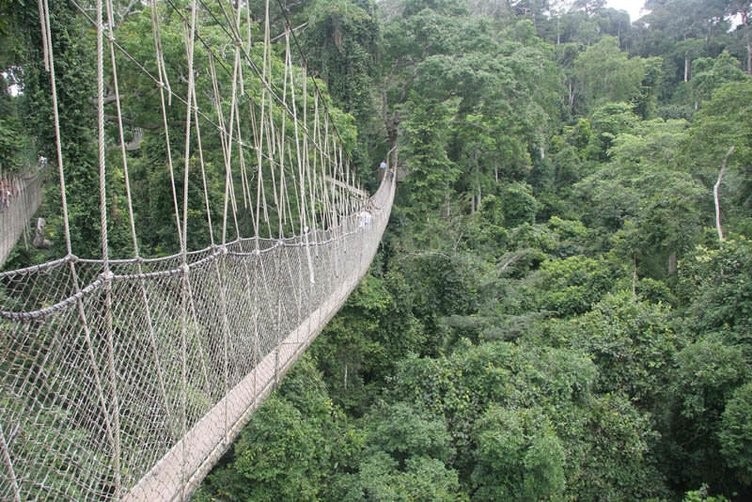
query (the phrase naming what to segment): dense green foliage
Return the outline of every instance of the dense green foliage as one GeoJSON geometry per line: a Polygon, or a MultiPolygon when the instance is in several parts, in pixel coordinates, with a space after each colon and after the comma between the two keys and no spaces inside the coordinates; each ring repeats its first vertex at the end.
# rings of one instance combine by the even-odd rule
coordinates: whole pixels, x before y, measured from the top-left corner
{"type": "Polygon", "coordinates": [[[285,497],[281,490],[297,487],[292,498],[311,500],[700,500],[744,499],[752,495],[750,362],[752,232],[750,151],[749,2],[647,2],[651,12],[631,26],[625,13],[605,8],[602,2],[576,2],[569,9],[545,2],[514,2],[393,0],[376,5],[343,1],[324,9],[316,1],[296,14],[317,24],[305,36],[320,42],[310,49],[343,105],[355,111],[363,135],[381,130],[356,110],[378,114],[387,133],[398,125],[401,185],[387,237],[371,273],[273,399],[253,420],[237,445],[203,487],[199,499],[244,500],[285,497]],[[733,146],[719,190],[723,241],[717,237],[712,189],[729,147],[733,146]],[[363,50],[370,51],[370,70],[358,70],[363,50]],[[724,16],[743,14],[734,31],[724,16]],[[359,76],[342,82],[344,67],[359,76]]]}
{"type": "MultiPolygon", "coordinates": [[[[398,198],[384,244],[370,274],[279,389],[259,411],[197,495],[198,500],[740,500],[752,498],[752,92],[749,0],[647,0],[648,14],[636,22],[596,0],[572,2],[457,0],[310,0],[292,4],[284,16],[274,4],[274,23],[298,25],[310,72],[323,78],[336,104],[353,116],[359,132],[350,149],[362,173],[371,172],[392,146],[399,146],[398,198]],[[722,164],[727,166],[719,187],[723,239],[715,226],[713,190],[722,164]]],[[[72,190],[88,191],[91,151],[86,73],[91,71],[76,37],[84,28],[66,21],[66,2],[54,2],[63,64],[72,69],[65,101],[85,105],[66,107],[63,117],[75,138],[63,153],[83,170],[72,190]]],[[[0,96],[0,166],[23,163],[24,152],[49,138],[48,118],[34,111],[41,70],[27,65],[22,68],[27,92],[21,97],[0,96]]],[[[162,146],[146,142],[144,158],[134,163],[134,177],[152,209],[137,216],[150,237],[143,245],[158,253],[170,248],[169,194],[161,191],[163,171],[150,169],[148,154],[162,146]]],[[[21,43],[35,20],[16,13],[12,23],[1,17],[0,53],[8,87],[21,54],[37,42],[21,43]]],[[[146,21],[134,14],[122,31],[122,42],[136,53],[146,21]]],[[[154,119],[154,90],[144,93],[141,121],[154,119]]],[[[85,207],[76,207],[73,223],[96,233],[85,207]]],[[[165,25],[166,40],[179,44],[181,27],[165,25]]],[[[76,238],[95,249],[98,237],[79,231],[76,238]]],[[[20,3],[0,0],[0,13],[20,3]]]]}

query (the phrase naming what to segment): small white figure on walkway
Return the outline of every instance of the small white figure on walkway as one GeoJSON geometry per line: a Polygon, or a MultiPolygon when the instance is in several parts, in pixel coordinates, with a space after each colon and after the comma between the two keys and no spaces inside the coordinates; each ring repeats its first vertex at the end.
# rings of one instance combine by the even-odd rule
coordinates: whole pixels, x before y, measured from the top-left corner
{"type": "Polygon", "coordinates": [[[372,214],[368,210],[364,209],[358,213],[358,228],[368,229],[371,225],[372,219],[372,214]]]}

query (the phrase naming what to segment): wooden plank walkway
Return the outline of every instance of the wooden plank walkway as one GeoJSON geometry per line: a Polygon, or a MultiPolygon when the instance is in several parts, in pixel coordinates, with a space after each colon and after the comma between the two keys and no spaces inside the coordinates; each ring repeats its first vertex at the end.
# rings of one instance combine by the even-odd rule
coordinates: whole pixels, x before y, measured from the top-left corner
{"type": "Polygon", "coordinates": [[[296,328],[276,349],[271,352],[239,383],[204,416],[139,482],[123,500],[128,502],[166,500],[185,500],[198,487],[205,476],[228,448],[255,411],[297,359],[339,309],[358,283],[363,274],[359,274],[336,291],[327,302],[317,309],[296,328]]]}
{"type": "MultiPolygon", "coordinates": [[[[121,500],[129,502],[154,501],[177,501],[188,500],[215,464],[228,449],[250,419],[253,413],[273,390],[285,374],[342,306],[368,270],[377,250],[377,246],[373,246],[359,257],[360,266],[333,291],[329,298],[305,319],[273,350],[262,359],[257,366],[207,412],[139,481],[121,500]]],[[[372,200],[380,214],[373,230],[380,240],[388,221],[396,185],[389,179],[372,200]]]]}

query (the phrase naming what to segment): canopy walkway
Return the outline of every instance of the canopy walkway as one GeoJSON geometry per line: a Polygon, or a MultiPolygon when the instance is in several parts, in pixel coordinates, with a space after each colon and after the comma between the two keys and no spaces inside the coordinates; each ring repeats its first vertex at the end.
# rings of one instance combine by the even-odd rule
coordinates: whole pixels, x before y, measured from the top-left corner
{"type": "Polygon", "coordinates": [[[40,51],[49,73],[57,147],[61,232],[65,253],[49,262],[0,273],[0,500],[186,500],[225,451],[258,406],[345,301],[369,267],[388,221],[395,189],[391,167],[376,193],[369,197],[355,182],[333,121],[314,82],[292,64],[291,30],[284,32],[285,65],[273,65],[268,9],[258,20],[241,2],[217,2],[214,10],[195,0],[187,8],[174,9],[171,2],[152,2],[138,15],[152,25],[152,62],[141,62],[117,38],[111,0],[72,2],[96,29],[97,103],[100,257],[77,257],[70,209],[77,197],[91,196],[66,186],[70,167],[61,147],[55,63],[48,0],[38,0],[43,44],[40,51]],[[140,222],[146,221],[128,170],[139,152],[126,141],[128,107],[141,105],[123,98],[118,71],[136,73],[155,82],[157,103],[163,119],[162,131],[143,129],[138,142],[157,144],[164,157],[150,157],[150,168],[168,173],[177,248],[170,256],[144,256],[140,222]],[[181,62],[165,63],[162,39],[167,22],[179,17],[186,34],[181,62]],[[205,41],[219,7],[226,16],[222,54],[205,41]],[[132,242],[126,252],[111,245],[109,234],[124,224],[132,242]],[[112,217],[113,200],[126,200],[124,214],[112,217]],[[250,33],[262,32],[263,48],[259,50],[250,33]],[[114,96],[105,96],[105,82],[110,82],[114,96]],[[231,70],[224,76],[216,69],[222,64],[231,70]],[[196,250],[188,247],[195,241],[207,243],[196,250]]]}
{"type": "Polygon", "coordinates": [[[41,204],[41,177],[37,174],[30,174],[25,176],[9,178],[0,178],[0,230],[0,267],[2,267],[16,243],[29,227],[29,222],[41,204]]]}

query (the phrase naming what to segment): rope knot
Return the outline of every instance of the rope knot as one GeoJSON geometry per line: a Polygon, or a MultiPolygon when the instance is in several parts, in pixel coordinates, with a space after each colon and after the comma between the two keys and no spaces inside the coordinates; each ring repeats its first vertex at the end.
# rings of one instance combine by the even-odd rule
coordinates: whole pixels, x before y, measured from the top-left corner
{"type": "Polygon", "coordinates": [[[190,268],[188,264],[186,263],[185,263],[180,267],[182,272],[184,275],[188,275],[189,274],[190,268]]]}
{"type": "Polygon", "coordinates": [[[107,270],[101,274],[100,277],[104,283],[110,282],[114,279],[115,275],[114,274],[111,270],[107,270]]]}

